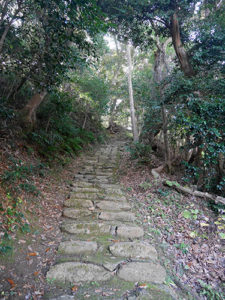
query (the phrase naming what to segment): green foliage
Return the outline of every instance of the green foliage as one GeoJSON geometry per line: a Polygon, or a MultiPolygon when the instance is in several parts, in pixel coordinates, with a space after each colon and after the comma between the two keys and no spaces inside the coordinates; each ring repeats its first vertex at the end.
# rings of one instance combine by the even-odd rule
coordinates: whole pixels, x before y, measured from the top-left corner
{"type": "Polygon", "coordinates": [[[210,285],[206,283],[201,280],[199,280],[200,288],[200,295],[202,295],[206,297],[208,299],[216,300],[220,300],[224,299],[224,295],[221,293],[217,291],[210,285]]]}
{"type": "Polygon", "coordinates": [[[1,176],[2,184],[6,185],[10,185],[15,183],[19,180],[23,180],[28,178],[33,174],[38,174],[41,172],[42,174],[44,167],[45,169],[45,165],[42,163],[36,164],[38,165],[28,164],[25,163],[21,160],[17,160],[13,158],[11,158],[11,163],[9,166],[7,171],[3,172],[3,174],[1,176]]]}
{"type": "Polygon", "coordinates": [[[188,252],[189,245],[186,244],[182,242],[183,243],[178,244],[174,244],[174,245],[176,248],[181,250],[183,254],[187,254],[188,252]]]}
{"type": "Polygon", "coordinates": [[[126,149],[129,153],[130,151],[131,159],[137,159],[141,162],[146,162],[150,160],[151,152],[152,151],[150,145],[146,145],[138,142],[136,143],[131,144],[131,146],[126,148],[126,149]]]}
{"type": "Polygon", "coordinates": [[[224,178],[219,176],[217,170],[219,155],[221,153],[225,153],[225,145],[224,141],[225,123],[224,119],[225,103],[224,99],[216,98],[206,99],[202,100],[193,96],[187,103],[183,109],[179,110],[175,119],[174,120],[174,125],[180,132],[183,136],[190,135],[190,142],[186,145],[189,149],[197,147],[201,148],[201,153],[198,164],[191,165],[186,163],[187,171],[198,183],[200,179],[204,180],[201,183],[207,191],[213,190],[223,194],[225,186],[224,183],[224,178]]]}
{"type": "MultiPolygon", "coordinates": [[[[3,230],[4,234],[4,240],[8,240],[12,237],[10,237],[11,233],[21,230],[23,233],[28,232],[30,232],[30,228],[28,223],[24,216],[21,209],[23,201],[20,197],[16,197],[10,196],[12,195],[8,193],[5,200],[4,198],[2,202],[3,204],[4,202],[4,209],[1,203],[0,207],[1,215],[2,215],[1,222],[1,229],[3,230]]],[[[6,242],[3,240],[1,244],[0,245],[0,251],[1,253],[5,253],[11,250],[11,246],[8,246],[6,242]]]]}
{"type": "Polygon", "coordinates": [[[192,210],[187,210],[183,211],[182,215],[183,215],[184,218],[188,219],[192,219],[196,220],[198,216],[199,210],[197,209],[190,209],[192,210]]]}
{"type": "Polygon", "coordinates": [[[87,145],[96,141],[98,135],[102,130],[99,119],[99,115],[94,118],[92,116],[97,110],[95,101],[89,102],[89,109],[93,110],[90,112],[83,112],[86,103],[79,103],[79,98],[73,98],[69,93],[54,91],[56,92],[50,94],[47,100],[40,108],[38,112],[38,120],[37,127],[27,135],[28,142],[33,144],[42,155],[49,160],[57,159],[61,160],[60,155],[69,155],[74,156],[83,148],[87,145]],[[87,129],[81,128],[84,123],[87,129]],[[88,113],[88,117],[84,115],[88,113]],[[87,128],[94,128],[90,130],[87,128]]]}
{"type": "Polygon", "coordinates": [[[151,188],[152,186],[152,184],[148,182],[141,182],[143,183],[139,184],[139,188],[140,187],[145,191],[151,188]]]}

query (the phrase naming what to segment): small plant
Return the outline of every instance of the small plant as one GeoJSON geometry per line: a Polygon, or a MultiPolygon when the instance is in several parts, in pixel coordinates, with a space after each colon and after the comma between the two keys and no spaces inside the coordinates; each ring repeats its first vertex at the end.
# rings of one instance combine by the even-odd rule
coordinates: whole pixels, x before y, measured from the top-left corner
{"type": "Polygon", "coordinates": [[[170,193],[171,195],[171,191],[170,190],[166,190],[158,189],[158,193],[162,196],[165,197],[169,195],[170,193]]]}
{"type": "Polygon", "coordinates": [[[139,183],[139,187],[140,187],[145,191],[152,187],[152,184],[148,182],[144,182],[140,184],[139,183]]]}
{"type": "Polygon", "coordinates": [[[196,220],[198,216],[199,210],[197,209],[190,209],[192,210],[187,210],[183,211],[182,215],[183,215],[184,218],[188,219],[192,219],[196,220]]]}
{"type": "Polygon", "coordinates": [[[0,245],[0,252],[4,254],[12,249],[5,241],[11,239],[11,233],[13,233],[19,230],[20,230],[24,233],[30,232],[30,228],[28,223],[22,212],[21,208],[23,200],[19,197],[13,197],[8,193],[2,203],[5,203],[4,209],[2,205],[0,206],[1,216],[1,226],[2,230],[4,233],[4,238],[0,245]]]}
{"type": "Polygon", "coordinates": [[[35,195],[36,196],[40,195],[40,192],[35,185],[28,183],[21,183],[23,184],[19,184],[19,187],[23,190],[27,192],[35,195]]]}
{"type": "Polygon", "coordinates": [[[149,162],[152,151],[150,145],[146,145],[141,143],[133,143],[131,146],[126,148],[126,149],[129,153],[130,151],[131,159],[137,159],[141,162],[149,162]]]}
{"type": "Polygon", "coordinates": [[[188,252],[188,248],[190,247],[186,244],[182,242],[183,243],[175,244],[174,245],[176,248],[181,250],[183,254],[187,254],[188,252]]]}
{"type": "Polygon", "coordinates": [[[207,284],[201,280],[199,280],[200,288],[201,286],[200,295],[203,295],[207,297],[207,299],[217,300],[221,300],[225,298],[224,297],[225,295],[223,295],[217,291],[213,289],[213,287],[211,285],[207,284]]]}

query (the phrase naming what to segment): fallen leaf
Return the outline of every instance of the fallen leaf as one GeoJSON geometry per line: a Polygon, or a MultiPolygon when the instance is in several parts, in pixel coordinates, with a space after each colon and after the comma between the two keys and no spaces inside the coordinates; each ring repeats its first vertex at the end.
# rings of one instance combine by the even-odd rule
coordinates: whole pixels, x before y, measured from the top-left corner
{"type": "Polygon", "coordinates": [[[7,280],[10,284],[12,288],[16,286],[16,285],[12,279],[7,279],[7,280]]]}
{"type": "Polygon", "coordinates": [[[142,284],[138,286],[138,287],[142,289],[146,289],[148,287],[147,284],[142,284]]]}
{"type": "Polygon", "coordinates": [[[37,256],[37,253],[35,252],[30,252],[32,253],[28,253],[28,256],[37,256]]]}
{"type": "Polygon", "coordinates": [[[47,252],[50,250],[50,247],[49,247],[44,251],[47,252]]]}
{"type": "Polygon", "coordinates": [[[36,276],[41,272],[37,271],[35,273],[34,271],[34,276],[36,276]]]}
{"type": "Polygon", "coordinates": [[[74,292],[76,292],[78,290],[78,286],[74,285],[76,286],[74,286],[70,289],[74,292]]]}
{"type": "Polygon", "coordinates": [[[209,224],[202,222],[200,224],[201,227],[208,227],[209,225],[209,224]]]}
{"type": "Polygon", "coordinates": [[[24,240],[19,240],[18,242],[19,244],[23,244],[27,242],[24,240]]]}

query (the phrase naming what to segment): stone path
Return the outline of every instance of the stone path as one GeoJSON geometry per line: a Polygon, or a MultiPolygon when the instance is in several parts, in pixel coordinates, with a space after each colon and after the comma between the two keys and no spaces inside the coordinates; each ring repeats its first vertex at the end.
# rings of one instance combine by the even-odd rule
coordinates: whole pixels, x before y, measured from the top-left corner
{"type": "MultiPolygon", "coordinates": [[[[164,284],[166,276],[165,270],[159,263],[156,249],[145,240],[143,229],[135,223],[136,219],[135,214],[132,210],[120,186],[115,183],[115,175],[116,163],[120,146],[115,144],[102,147],[97,153],[85,160],[85,165],[81,171],[75,177],[72,185],[70,197],[64,203],[65,207],[63,213],[63,222],[61,228],[63,235],[63,240],[59,246],[56,264],[50,268],[47,274],[47,280],[55,285],[78,284],[90,284],[93,282],[101,286],[111,287],[106,291],[115,291],[111,297],[106,293],[106,299],[172,299],[171,296],[161,291],[160,294],[148,294],[147,298],[142,298],[136,295],[135,298],[124,298],[123,293],[127,291],[127,286],[134,286],[138,283],[164,284]],[[118,289],[121,293],[116,293],[118,289]]],[[[56,299],[85,299],[85,290],[82,295],[71,296],[67,295],[60,296],[56,299]]],[[[100,296],[89,295],[91,299],[104,299],[104,294],[100,296]]]]}

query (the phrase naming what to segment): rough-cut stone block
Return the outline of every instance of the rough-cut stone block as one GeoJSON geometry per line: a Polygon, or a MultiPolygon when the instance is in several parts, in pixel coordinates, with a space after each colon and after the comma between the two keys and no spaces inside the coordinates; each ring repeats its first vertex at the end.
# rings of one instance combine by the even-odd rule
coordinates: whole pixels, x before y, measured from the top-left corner
{"type": "Polygon", "coordinates": [[[96,193],[88,192],[83,192],[85,193],[79,192],[72,192],[70,195],[70,199],[86,199],[91,200],[96,198],[96,193]]]}
{"type": "Polygon", "coordinates": [[[108,272],[102,267],[95,265],[76,262],[66,262],[53,266],[47,274],[47,279],[50,280],[55,280],[56,282],[67,283],[81,282],[100,281],[107,281],[113,275],[109,272],[108,272]]]}
{"type": "Polygon", "coordinates": [[[76,193],[88,193],[86,194],[93,193],[98,193],[99,191],[99,189],[92,187],[75,187],[74,186],[73,191],[76,196],[76,193]]]}
{"type": "Polygon", "coordinates": [[[98,196],[98,198],[106,201],[124,202],[128,201],[127,200],[126,197],[122,195],[110,194],[99,193],[98,196]]]}
{"type": "Polygon", "coordinates": [[[111,253],[115,256],[134,258],[138,259],[139,258],[156,260],[157,258],[157,252],[155,248],[151,245],[145,242],[133,241],[135,242],[121,242],[115,243],[109,247],[111,253]]]}
{"type": "Polygon", "coordinates": [[[99,215],[99,219],[104,220],[112,221],[115,220],[121,221],[130,222],[135,220],[135,215],[133,213],[129,212],[110,212],[104,211],[106,212],[101,212],[99,215]]]}
{"type": "Polygon", "coordinates": [[[93,184],[85,181],[79,181],[72,184],[73,187],[82,187],[80,188],[85,187],[90,187],[90,188],[94,187],[93,184]]]}
{"type": "Polygon", "coordinates": [[[132,262],[122,266],[118,273],[118,277],[126,281],[135,282],[149,282],[154,283],[161,284],[165,281],[166,275],[165,269],[159,264],[158,264],[151,262],[147,263],[143,262],[132,262]]]}
{"type": "Polygon", "coordinates": [[[114,211],[118,211],[125,210],[123,211],[129,210],[131,209],[130,205],[128,203],[124,202],[120,203],[121,202],[114,202],[106,201],[102,200],[104,201],[99,202],[96,204],[96,208],[103,210],[114,211]]]}
{"type": "Polygon", "coordinates": [[[72,255],[76,255],[89,253],[96,252],[97,250],[97,243],[92,241],[64,241],[66,242],[61,242],[59,246],[59,251],[62,253],[72,255]]]}
{"type": "Polygon", "coordinates": [[[110,231],[111,226],[107,224],[97,223],[67,223],[62,225],[62,231],[72,234],[95,234],[93,235],[104,233],[109,233],[110,231]]]}
{"type": "Polygon", "coordinates": [[[93,213],[89,210],[85,210],[70,208],[64,208],[63,212],[63,216],[66,217],[74,219],[78,219],[78,218],[90,216],[93,213]]]}
{"type": "Polygon", "coordinates": [[[144,234],[144,232],[142,228],[137,226],[120,225],[119,225],[117,229],[117,234],[119,237],[135,239],[133,238],[139,238],[143,236],[144,234]]]}
{"type": "Polygon", "coordinates": [[[79,208],[83,208],[94,209],[94,208],[93,204],[91,200],[80,199],[76,199],[72,198],[74,199],[69,199],[64,202],[64,206],[69,207],[79,208]]]}

